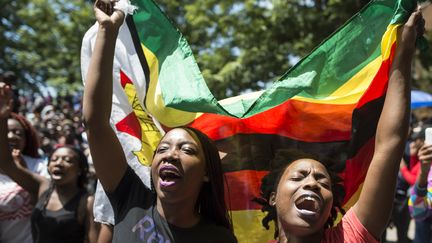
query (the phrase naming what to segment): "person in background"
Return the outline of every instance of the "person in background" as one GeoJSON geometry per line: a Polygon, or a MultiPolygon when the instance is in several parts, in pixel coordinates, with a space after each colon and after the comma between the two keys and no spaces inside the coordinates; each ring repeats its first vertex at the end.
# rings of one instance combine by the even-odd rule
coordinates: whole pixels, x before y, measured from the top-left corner
{"type": "Polygon", "coordinates": [[[17,81],[18,79],[16,75],[13,71],[6,71],[0,76],[2,76],[2,80],[0,82],[2,82],[5,84],[10,86],[12,90],[13,94],[12,99],[13,99],[12,106],[12,112],[13,112],[18,114],[20,110],[21,106],[20,98],[18,90],[16,87],[17,81]]]}
{"type": "Polygon", "coordinates": [[[413,133],[412,140],[409,145],[410,155],[409,163],[401,163],[400,170],[401,174],[405,180],[411,187],[415,184],[417,179],[420,172],[421,164],[418,155],[420,149],[424,144],[425,134],[425,130],[431,125],[423,124],[419,129],[419,131],[413,133]]]}
{"type": "MultiPolygon", "coordinates": [[[[23,243],[32,242],[30,226],[30,216],[34,206],[35,201],[28,192],[14,181],[0,169],[0,242],[7,243],[23,243]]],[[[45,161],[38,152],[39,147],[38,138],[34,129],[25,118],[15,113],[11,113],[11,117],[7,121],[7,144],[11,149],[10,154],[15,162],[26,168],[32,172],[44,176],[48,176],[45,161]]],[[[6,158],[0,157],[0,162],[6,158]]]]}
{"type": "MultiPolygon", "coordinates": [[[[408,238],[408,230],[411,219],[408,207],[409,192],[409,188],[414,185],[420,170],[420,165],[418,157],[418,152],[420,148],[424,143],[424,139],[426,126],[422,125],[411,130],[410,139],[407,143],[403,159],[400,164],[400,170],[398,176],[397,184],[390,225],[395,225],[397,232],[397,238],[399,243],[405,243],[413,241],[408,238]]],[[[385,231],[381,240],[381,242],[388,242],[385,240],[386,232],[385,231]]]]}
{"type": "Polygon", "coordinates": [[[33,172],[24,166],[19,160],[15,159],[15,151],[8,141],[7,136],[12,132],[19,133],[18,130],[11,129],[8,125],[10,120],[12,104],[12,92],[9,86],[0,84],[0,169],[8,176],[23,188],[30,194],[31,198],[36,204],[31,216],[31,228],[33,240],[37,243],[71,242],[96,242],[98,233],[96,225],[93,221],[93,215],[92,211],[93,201],[93,197],[88,194],[85,189],[86,185],[88,168],[87,159],[80,150],[73,147],[60,147],[54,150],[49,157],[48,164],[48,170],[51,180],[49,180],[33,172]]]}
{"type": "Polygon", "coordinates": [[[420,149],[418,153],[418,157],[420,161],[420,170],[415,184],[411,190],[410,194],[409,203],[409,207],[411,215],[414,219],[416,224],[415,231],[414,243],[427,243],[431,242],[432,238],[432,228],[431,230],[432,222],[432,174],[430,169],[432,160],[432,144],[424,144],[420,149]]]}

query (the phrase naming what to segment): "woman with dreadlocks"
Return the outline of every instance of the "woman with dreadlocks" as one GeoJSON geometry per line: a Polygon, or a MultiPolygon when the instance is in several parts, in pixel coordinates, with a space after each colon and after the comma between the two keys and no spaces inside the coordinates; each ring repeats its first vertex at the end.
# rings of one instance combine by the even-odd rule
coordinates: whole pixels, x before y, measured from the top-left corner
{"type": "Polygon", "coordinates": [[[274,183],[275,188],[269,197],[269,204],[276,211],[276,221],[279,228],[279,242],[313,243],[318,242],[379,242],[377,240],[385,229],[390,215],[394,196],[395,184],[408,130],[410,111],[410,86],[411,62],[415,48],[416,37],[421,36],[424,31],[424,21],[418,9],[410,17],[399,33],[400,37],[394,60],[390,72],[390,77],[383,109],[378,124],[376,135],[374,154],[364,182],[362,192],[357,202],[343,217],[340,223],[332,228],[340,203],[339,196],[336,191],[338,182],[325,165],[325,161],[306,155],[292,161],[282,170],[274,183]]]}
{"type": "Polygon", "coordinates": [[[266,215],[262,220],[263,226],[268,230],[270,227],[269,223],[273,221],[275,228],[274,238],[277,240],[274,242],[289,242],[288,239],[289,235],[286,234],[277,218],[276,208],[270,203],[273,198],[279,182],[283,173],[288,166],[285,161],[296,161],[305,158],[309,158],[317,161],[321,161],[323,165],[325,165],[331,179],[331,185],[334,199],[331,211],[325,226],[327,228],[331,227],[339,212],[343,214],[346,213],[342,207],[342,204],[345,194],[341,179],[335,172],[340,172],[340,168],[335,167],[336,164],[330,158],[323,158],[316,155],[293,149],[278,149],[275,153],[271,163],[273,170],[265,176],[263,177],[260,189],[261,193],[261,197],[252,199],[258,204],[262,205],[262,211],[266,213],[266,215]]]}

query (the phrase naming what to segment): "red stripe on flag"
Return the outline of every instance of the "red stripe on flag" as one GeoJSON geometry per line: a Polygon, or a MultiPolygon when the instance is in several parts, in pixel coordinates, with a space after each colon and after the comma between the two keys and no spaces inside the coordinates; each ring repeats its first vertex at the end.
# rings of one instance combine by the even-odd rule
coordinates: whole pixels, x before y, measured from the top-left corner
{"type": "Polygon", "coordinates": [[[356,156],[346,161],[345,170],[342,176],[344,180],[344,185],[345,193],[344,204],[352,197],[359,187],[364,181],[367,172],[371,161],[373,156],[375,143],[375,136],[370,139],[365,143],[357,153],[356,156]]]}
{"type": "Polygon", "coordinates": [[[204,132],[210,137],[215,140],[223,139],[238,134],[253,134],[257,133],[268,134],[275,134],[306,142],[324,142],[349,140],[351,133],[351,119],[355,104],[344,105],[322,104],[293,100],[289,100],[278,106],[248,118],[243,119],[207,113],[202,115],[190,125],[204,132]]]}
{"type": "Polygon", "coordinates": [[[359,101],[357,105],[357,109],[361,107],[367,103],[375,99],[377,99],[385,95],[387,88],[389,77],[390,70],[395,51],[396,47],[396,43],[393,43],[392,47],[391,48],[391,53],[388,59],[384,60],[381,65],[377,73],[368,88],[363,95],[359,101]]]}
{"type": "Polygon", "coordinates": [[[260,191],[261,181],[264,176],[269,173],[267,171],[243,170],[245,171],[228,172],[224,174],[226,179],[225,192],[225,198],[229,206],[230,210],[240,210],[257,209],[261,209],[262,206],[252,201],[255,197],[260,197],[260,191]]]}

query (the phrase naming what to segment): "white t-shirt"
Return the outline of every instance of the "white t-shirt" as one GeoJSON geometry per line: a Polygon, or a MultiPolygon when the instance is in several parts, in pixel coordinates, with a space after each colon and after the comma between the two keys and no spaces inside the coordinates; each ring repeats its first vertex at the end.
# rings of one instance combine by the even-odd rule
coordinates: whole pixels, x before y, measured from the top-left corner
{"type": "MultiPolygon", "coordinates": [[[[31,204],[31,198],[29,193],[22,188],[9,177],[0,173],[0,242],[5,243],[31,243],[33,242],[31,234],[30,218],[34,205],[31,204]]],[[[47,177],[48,175],[46,164],[44,159],[40,158],[32,158],[27,156],[23,156],[29,170],[47,177]]]]}

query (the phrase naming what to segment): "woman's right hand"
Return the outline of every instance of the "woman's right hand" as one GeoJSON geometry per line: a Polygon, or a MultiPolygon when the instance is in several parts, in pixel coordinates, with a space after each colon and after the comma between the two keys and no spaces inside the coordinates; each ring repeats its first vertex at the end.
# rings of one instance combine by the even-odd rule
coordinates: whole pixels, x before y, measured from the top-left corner
{"type": "Polygon", "coordinates": [[[409,145],[410,150],[410,154],[411,156],[416,155],[417,155],[419,150],[423,144],[420,142],[416,140],[417,141],[411,141],[409,145]]]}
{"type": "Polygon", "coordinates": [[[18,167],[27,168],[27,166],[23,157],[20,150],[16,149],[13,149],[12,152],[12,157],[15,163],[18,167]]]}
{"type": "Polygon", "coordinates": [[[10,114],[12,110],[12,92],[10,86],[9,86],[4,83],[0,83],[0,119],[5,119],[9,118],[10,114]]]}
{"type": "Polygon", "coordinates": [[[123,23],[125,15],[122,11],[114,9],[115,4],[119,0],[97,0],[95,3],[94,7],[95,15],[97,20],[100,25],[106,28],[117,30],[118,30],[123,23]]]}
{"type": "Polygon", "coordinates": [[[424,144],[420,149],[418,153],[418,155],[421,165],[421,174],[427,175],[429,172],[432,160],[432,144],[424,144]]]}

